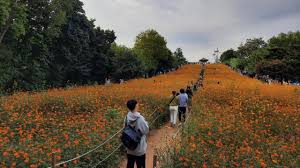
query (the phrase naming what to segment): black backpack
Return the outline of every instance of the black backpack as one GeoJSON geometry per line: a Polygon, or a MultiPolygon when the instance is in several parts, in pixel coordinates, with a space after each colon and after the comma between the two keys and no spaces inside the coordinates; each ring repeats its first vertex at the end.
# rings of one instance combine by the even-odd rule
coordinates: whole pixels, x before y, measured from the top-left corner
{"type": "MultiPolygon", "coordinates": [[[[131,150],[135,150],[139,144],[142,136],[140,132],[136,131],[134,127],[127,123],[127,117],[126,115],[125,123],[125,127],[123,131],[121,136],[121,140],[123,144],[127,149],[131,150]]],[[[138,118],[137,120],[134,122],[137,122],[138,118]]]]}

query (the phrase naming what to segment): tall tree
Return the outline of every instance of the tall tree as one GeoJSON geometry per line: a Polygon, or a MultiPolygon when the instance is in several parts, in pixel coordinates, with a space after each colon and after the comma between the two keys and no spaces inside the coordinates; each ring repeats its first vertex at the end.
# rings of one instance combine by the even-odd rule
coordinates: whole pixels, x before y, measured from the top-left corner
{"type": "Polygon", "coordinates": [[[75,83],[84,84],[93,81],[103,82],[105,78],[109,75],[111,66],[110,48],[116,37],[113,31],[103,30],[99,28],[95,28],[94,21],[88,20],[84,13],[82,2],[78,1],[72,5],[74,5],[72,13],[68,16],[66,24],[62,28],[61,34],[58,38],[54,39],[53,46],[51,49],[52,57],[50,62],[51,70],[49,73],[48,79],[52,79],[49,81],[55,81],[54,86],[69,83],[75,83]]]}
{"type": "Polygon", "coordinates": [[[92,69],[91,74],[92,72],[92,79],[93,81],[104,82],[105,78],[110,76],[114,70],[113,67],[113,58],[114,54],[112,50],[111,51],[111,46],[114,42],[116,38],[114,31],[108,30],[104,30],[98,27],[97,27],[95,31],[95,35],[92,44],[93,49],[92,50],[94,54],[93,53],[92,65],[92,69]]]}
{"type": "Polygon", "coordinates": [[[187,61],[183,54],[183,52],[181,48],[177,48],[174,53],[174,56],[176,60],[177,64],[176,66],[180,65],[188,63],[187,62],[187,61]]]}
{"type": "Polygon", "coordinates": [[[137,53],[138,55],[144,63],[145,71],[151,74],[152,76],[159,68],[159,62],[164,61],[168,59],[168,52],[167,43],[164,37],[162,36],[156,31],[152,29],[149,29],[144,32],[140,33],[136,38],[134,49],[137,53]]]}

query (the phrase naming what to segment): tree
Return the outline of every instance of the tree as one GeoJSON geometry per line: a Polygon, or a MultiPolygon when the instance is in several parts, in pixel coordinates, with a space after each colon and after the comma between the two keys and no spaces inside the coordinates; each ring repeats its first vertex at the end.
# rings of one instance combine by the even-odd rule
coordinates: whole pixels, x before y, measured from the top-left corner
{"type": "Polygon", "coordinates": [[[270,53],[266,58],[269,60],[281,60],[285,66],[285,70],[284,75],[286,79],[286,80],[299,81],[300,77],[300,72],[299,74],[300,66],[300,32],[298,31],[296,32],[281,33],[277,36],[272,37],[268,42],[268,46],[270,53]]]}
{"type": "Polygon", "coordinates": [[[88,20],[82,7],[83,3],[78,0],[18,0],[14,1],[2,0],[0,7],[0,31],[3,36],[3,45],[1,48],[1,58],[0,67],[4,69],[1,72],[7,72],[12,69],[14,73],[5,73],[10,75],[0,77],[0,88],[4,88],[4,86],[25,90],[31,90],[45,88],[48,86],[65,86],[68,80],[77,84],[86,83],[89,81],[104,81],[104,75],[109,74],[111,70],[110,45],[116,38],[113,31],[103,30],[99,28],[95,28],[93,21],[88,20]],[[16,31],[20,26],[25,29],[20,36],[16,31]],[[12,18],[13,22],[7,22],[12,18]],[[17,20],[21,20],[23,24],[15,24],[22,23],[17,20]]]}
{"type": "Polygon", "coordinates": [[[145,71],[149,73],[151,75],[155,74],[156,72],[159,68],[159,64],[160,62],[164,62],[168,60],[168,57],[169,51],[166,45],[167,45],[165,38],[161,36],[158,32],[152,29],[149,29],[144,32],[140,33],[136,38],[134,49],[137,54],[143,62],[144,63],[145,71]]]}
{"type": "Polygon", "coordinates": [[[241,69],[240,64],[241,66],[240,59],[238,58],[232,58],[231,60],[230,58],[229,65],[234,69],[241,69]]]}
{"type": "Polygon", "coordinates": [[[172,51],[168,49],[167,48],[166,58],[159,60],[157,71],[160,72],[165,72],[175,67],[177,67],[176,62],[176,57],[174,57],[172,51]]]}
{"type": "MultiPolygon", "coordinates": [[[[234,58],[229,61],[232,67],[247,71],[247,73],[255,73],[255,72],[259,75],[268,75],[273,78],[283,81],[283,80],[300,81],[300,32],[298,31],[296,32],[280,33],[280,34],[269,39],[268,43],[264,42],[261,38],[248,39],[245,44],[241,44],[237,51],[237,58],[234,58]]],[[[228,56],[224,55],[222,58],[224,63],[226,59],[228,56]]]]}
{"type": "Polygon", "coordinates": [[[174,55],[166,46],[167,43],[164,37],[154,30],[148,30],[138,35],[134,49],[130,49],[121,46],[111,47],[116,38],[114,31],[109,30],[105,30],[95,26],[94,21],[87,18],[83,9],[83,3],[79,0],[0,0],[0,86],[0,90],[8,90],[12,91],[21,90],[27,91],[30,90],[45,89],[49,87],[62,87],[68,84],[87,84],[91,82],[103,83],[106,77],[121,78],[128,79],[136,77],[146,72],[153,75],[159,71],[164,71],[186,62],[181,49],[177,50],[174,55]]]}
{"type": "Polygon", "coordinates": [[[186,58],[184,57],[183,52],[181,48],[177,48],[174,53],[174,55],[176,63],[176,67],[179,65],[186,64],[187,62],[186,58]]]}
{"type": "Polygon", "coordinates": [[[228,50],[221,54],[221,55],[220,59],[222,63],[229,64],[231,59],[236,58],[237,58],[237,54],[236,53],[233,49],[230,49],[228,50]]]}
{"type": "Polygon", "coordinates": [[[112,49],[114,54],[113,61],[113,69],[112,76],[115,81],[117,81],[120,79],[124,79],[126,80],[140,76],[143,74],[143,69],[141,60],[140,60],[133,50],[124,46],[118,46],[117,44],[113,44],[112,49]]]}
{"type": "Polygon", "coordinates": [[[250,56],[246,61],[245,66],[245,70],[249,73],[251,74],[255,74],[256,72],[256,65],[260,62],[264,60],[269,54],[269,50],[265,48],[260,48],[252,52],[250,56]]]}
{"type": "Polygon", "coordinates": [[[16,87],[13,82],[13,78],[16,72],[13,66],[12,66],[15,62],[13,55],[9,48],[8,48],[2,44],[0,44],[0,77],[1,75],[0,82],[0,94],[2,90],[3,91],[8,91],[9,88],[12,87],[10,88],[16,87]],[[6,82],[8,81],[12,82],[10,83],[6,82]]]}
{"type": "Polygon", "coordinates": [[[271,61],[263,61],[258,64],[256,68],[256,71],[259,76],[267,75],[271,78],[279,80],[282,84],[285,79],[286,81],[285,70],[286,65],[280,60],[273,60],[271,61]]]}
{"type": "Polygon", "coordinates": [[[116,37],[113,31],[99,29],[99,27],[95,28],[94,20],[91,21],[85,16],[82,3],[74,3],[73,11],[68,18],[66,24],[62,27],[62,31],[60,36],[54,40],[51,52],[53,55],[50,62],[51,70],[48,77],[52,81],[56,81],[56,85],[59,84],[59,85],[69,83],[85,84],[91,81],[104,82],[104,79],[110,74],[112,63],[110,56],[110,48],[116,37]]]}
{"type": "Polygon", "coordinates": [[[247,39],[245,44],[241,44],[238,48],[237,53],[239,58],[241,58],[246,59],[250,57],[252,53],[258,49],[265,48],[267,47],[267,43],[261,38],[255,38],[251,39],[247,39]]]}
{"type": "Polygon", "coordinates": [[[27,5],[26,0],[1,0],[0,3],[0,42],[1,44],[7,32],[11,29],[15,38],[25,33],[26,15],[27,5]]]}
{"type": "Polygon", "coordinates": [[[255,38],[251,39],[247,39],[245,44],[241,44],[238,48],[237,52],[237,58],[239,58],[240,62],[239,60],[240,64],[237,66],[242,70],[246,70],[246,67],[249,67],[248,63],[250,62],[251,57],[256,50],[265,48],[267,47],[267,43],[261,38],[255,38]]]}
{"type": "Polygon", "coordinates": [[[94,56],[93,55],[92,64],[92,73],[91,71],[92,78],[91,78],[93,81],[104,82],[105,78],[110,76],[113,71],[113,58],[114,54],[112,50],[111,51],[111,46],[114,42],[116,38],[114,31],[108,30],[104,30],[98,27],[97,27],[95,31],[94,41],[93,39],[92,42],[92,52],[94,56]]]}

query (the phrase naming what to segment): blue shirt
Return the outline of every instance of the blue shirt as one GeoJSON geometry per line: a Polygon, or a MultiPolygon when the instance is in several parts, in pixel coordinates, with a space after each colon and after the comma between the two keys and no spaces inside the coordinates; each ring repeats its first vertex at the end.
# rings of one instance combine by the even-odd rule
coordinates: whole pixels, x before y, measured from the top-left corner
{"type": "Polygon", "coordinates": [[[188,97],[186,93],[181,94],[183,93],[181,93],[178,97],[179,101],[179,107],[187,107],[188,99],[188,97]]]}

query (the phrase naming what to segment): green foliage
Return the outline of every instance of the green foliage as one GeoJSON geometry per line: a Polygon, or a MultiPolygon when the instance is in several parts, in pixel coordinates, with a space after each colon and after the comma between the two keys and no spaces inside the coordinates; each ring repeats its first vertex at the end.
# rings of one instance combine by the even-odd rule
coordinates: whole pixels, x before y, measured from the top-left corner
{"type": "Polygon", "coordinates": [[[51,12],[50,16],[52,19],[52,20],[47,31],[47,36],[51,38],[59,36],[61,31],[61,26],[65,24],[67,20],[67,15],[73,10],[73,6],[72,5],[74,0],[63,0],[65,1],[59,0],[53,0],[52,3],[49,4],[49,8],[50,8],[52,12],[51,12]]]}
{"type": "Polygon", "coordinates": [[[246,63],[245,70],[250,73],[255,73],[256,71],[255,69],[257,64],[262,61],[263,61],[265,57],[269,54],[269,51],[265,48],[260,48],[258,49],[251,53],[251,54],[249,58],[246,63]]]}
{"type": "Polygon", "coordinates": [[[4,44],[0,46],[1,54],[0,59],[3,60],[0,64],[1,70],[0,89],[9,91],[18,90],[28,90],[45,89],[50,86],[64,86],[69,83],[84,84],[90,81],[99,81],[103,82],[104,76],[103,72],[108,75],[109,68],[102,65],[110,65],[110,60],[108,52],[110,49],[110,45],[116,38],[113,31],[106,31],[99,28],[95,28],[93,22],[87,19],[82,8],[83,3],[78,0],[35,0],[33,1],[16,1],[16,5],[10,1],[1,1],[0,16],[1,16],[0,29],[4,44]],[[8,22],[12,18],[14,22],[8,22]],[[16,11],[13,13],[9,12],[12,10],[16,11]],[[4,31],[5,27],[8,30],[4,31]]]}
{"type": "Polygon", "coordinates": [[[116,38],[113,31],[106,31],[99,28],[95,28],[93,21],[89,21],[86,16],[80,13],[82,6],[80,7],[76,7],[77,10],[75,11],[68,17],[67,22],[62,28],[62,34],[57,38],[53,39],[53,48],[51,48],[52,55],[51,58],[51,70],[48,75],[47,79],[49,79],[53,82],[54,86],[64,86],[64,84],[69,83],[85,84],[91,81],[104,82],[104,78],[108,76],[111,63],[111,58],[109,58],[109,54],[111,43],[113,43],[116,38]]]}
{"type": "Polygon", "coordinates": [[[163,37],[154,30],[148,30],[138,35],[134,49],[129,49],[122,46],[117,46],[111,47],[116,38],[114,31],[109,30],[105,30],[95,26],[94,21],[87,18],[83,9],[83,3],[79,0],[34,0],[30,1],[24,0],[18,1],[0,0],[0,92],[11,92],[20,90],[24,91],[46,89],[50,87],[62,87],[81,84],[104,83],[105,78],[113,78],[116,82],[120,79],[129,79],[141,76],[146,73],[154,75],[161,71],[166,71],[185,63],[186,61],[180,48],[173,54],[166,46],[167,42],[163,37]]]}
{"type": "Polygon", "coordinates": [[[163,58],[165,57],[164,53],[166,53],[166,46],[167,42],[166,41],[157,31],[151,29],[146,31],[139,34],[136,38],[134,48],[137,53],[141,59],[142,59],[145,64],[145,70],[148,72],[155,71],[158,67],[158,60],[163,58]]]}
{"type": "Polygon", "coordinates": [[[237,56],[241,61],[239,66],[241,70],[246,70],[247,65],[248,63],[255,51],[261,49],[265,48],[267,44],[266,43],[262,38],[254,38],[252,39],[247,39],[245,44],[241,44],[238,48],[237,52],[237,56]]]}
{"type": "Polygon", "coordinates": [[[13,13],[14,17],[12,22],[11,27],[16,37],[18,37],[25,34],[25,26],[27,22],[26,19],[26,4],[20,4],[16,3],[13,7],[11,12],[13,13]]]}
{"type": "Polygon", "coordinates": [[[237,58],[233,58],[229,60],[229,65],[235,69],[238,69],[239,63],[240,65],[240,60],[237,58]]]}
{"type": "Polygon", "coordinates": [[[236,52],[232,49],[230,49],[228,50],[223,53],[222,54],[220,58],[221,62],[227,64],[229,64],[231,59],[238,57],[237,56],[236,52]]]}
{"type": "Polygon", "coordinates": [[[3,39],[9,30],[13,31],[12,32],[12,37],[18,37],[21,35],[25,34],[26,18],[27,14],[26,16],[27,5],[26,1],[16,1],[6,0],[2,0],[0,3],[0,44],[3,40],[3,39]]]}
{"type": "Polygon", "coordinates": [[[270,55],[268,56],[268,60],[277,59],[281,60],[284,67],[285,71],[283,75],[286,81],[287,80],[300,81],[300,32],[298,31],[296,32],[290,32],[286,34],[284,33],[279,34],[278,36],[272,37],[269,41],[270,55]]]}
{"type": "Polygon", "coordinates": [[[282,82],[285,74],[285,67],[286,67],[284,63],[280,60],[272,60],[270,61],[263,61],[258,64],[256,70],[258,74],[263,75],[269,75],[271,78],[279,80],[282,82]]]}
{"type": "Polygon", "coordinates": [[[269,39],[267,43],[261,38],[248,39],[245,44],[242,44],[239,46],[237,51],[232,50],[228,50],[222,54],[221,59],[223,63],[227,64],[236,69],[242,70],[249,74],[257,74],[258,76],[262,76],[267,75],[275,79],[282,81],[300,81],[300,32],[298,31],[296,32],[282,33],[269,39]],[[232,53],[236,53],[236,56],[232,53]]]}
{"type": "Polygon", "coordinates": [[[245,59],[249,58],[254,51],[259,49],[264,48],[268,45],[267,44],[262,38],[255,38],[251,39],[247,39],[245,44],[242,44],[238,47],[237,54],[239,58],[243,58],[245,59]]]}
{"type": "Polygon", "coordinates": [[[10,7],[10,1],[8,0],[1,0],[0,3],[0,26],[1,26],[5,25],[6,21],[9,16],[10,10],[9,5],[10,7]]]}
{"type": "Polygon", "coordinates": [[[177,67],[179,65],[186,64],[187,62],[186,58],[184,57],[183,52],[181,48],[177,48],[173,55],[174,55],[175,59],[175,66],[177,67]]]}
{"type": "Polygon", "coordinates": [[[105,118],[107,121],[112,122],[112,121],[117,119],[118,117],[119,115],[120,117],[120,112],[116,109],[109,109],[108,109],[106,114],[105,112],[105,118]]]}
{"type": "Polygon", "coordinates": [[[112,76],[116,81],[120,79],[125,79],[125,80],[140,76],[142,75],[144,70],[142,66],[142,62],[133,50],[128,48],[124,46],[119,46],[116,44],[115,43],[112,47],[113,53],[114,51],[113,66],[113,71],[112,76]]]}
{"type": "MultiPolygon", "coordinates": [[[[155,74],[159,71],[164,71],[174,67],[173,66],[174,58],[172,57],[172,53],[167,47],[167,42],[163,36],[162,36],[156,31],[152,29],[149,29],[144,32],[140,33],[136,38],[134,49],[137,54],[144,64],[142,65],[145,67],[145,71],[151,75],[155,74]]],[[[182,51],[181,54],[179,49],[176,53],[175,58],[176,56],[182,59],[182,51]]]]}
{"type": "Polygon", "coordinates": [[[1,75],[0,82],[0,90],[6,90],[7,88],[6,84],[7,84],[8,81],[12,81],[12,79],[14,75],[14,70],[12,66],[11,66],[13,63],[13,58],[12,53],[8,48],[1,44],[0,45],[0,63],[1,61],[0,68],[0,77],[1,75]]]}

